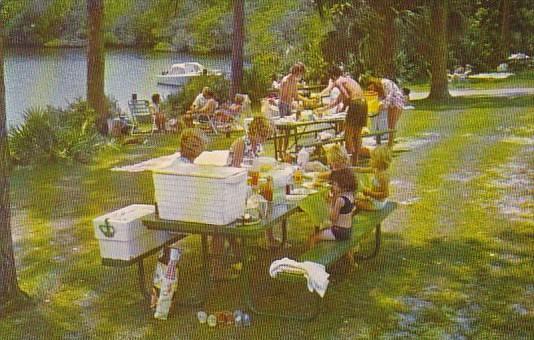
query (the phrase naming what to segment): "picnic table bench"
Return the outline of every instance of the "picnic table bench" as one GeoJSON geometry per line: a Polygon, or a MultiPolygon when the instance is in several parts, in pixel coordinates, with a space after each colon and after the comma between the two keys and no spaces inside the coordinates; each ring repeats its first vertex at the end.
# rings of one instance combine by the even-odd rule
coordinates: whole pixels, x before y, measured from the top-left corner
{"type": "MultiPolygon", "coordinates": [[[[361,260],[369,260],[377,255],[381,244],[381,223],[396,209],[397,204],[389,201],[384,209],[377,211],[366,211],[360,212],[353,218],[352,235],[350,240],[342,241],[323,241],[318,243],[313,247],[298,257],[297,261],[303,262],[308,261],[314,262],[329,267],[347,254],[349,254],[369,236],[374,232],[375,243],[373,251],[367,255],[363,255],[358,253],[354,253],[354,258],[361,260]]],[[[277,313],[264,311],[254,304],[252,296],[248,296],[247,304],[249,308],[256,313],[262,315],[283,318],[301,320],[311,320],[319,314],[321,298],[316,293],[312,293],[314,296],[314,301],[308,313],[290,313],[281,311],[277,313]]],[[[275,279],[287,283],[302,283],[305,288],[307,281],[305,276],[291,273],[279,273],[275,279]]]]}

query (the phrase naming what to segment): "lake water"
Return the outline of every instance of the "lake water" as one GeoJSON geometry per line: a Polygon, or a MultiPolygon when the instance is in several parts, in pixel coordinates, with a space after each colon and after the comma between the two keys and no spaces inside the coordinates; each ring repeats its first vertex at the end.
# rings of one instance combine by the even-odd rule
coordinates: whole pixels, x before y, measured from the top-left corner
{"type": "MultiPolygon", "coordinates": [[[[23,111],[31,107],[51,105],[63,107],[77,98],[86,96],[86,49],[25,49],[11,49],[7,51],[5,63],[6,81],[7,121],[9,127],[22,123],[23,111]]],[[[204,57],[178,53],[166,53],[129,49],[120,49],[106,51],[106,64],[105,87],[106,94],[116,99],[123,110],[127,110],[127,103],[132,93],[137,93],[139,99],[149,99],[153,93],[159,93],[164,97],[173,92],[177,92],[177,87],[157,85],[156,76],[170,67],[171,64],[188,61],[197,61],[209,68],[217,68],[229,75],[231,63],[230,56],[214,56],[204,57]]]]}

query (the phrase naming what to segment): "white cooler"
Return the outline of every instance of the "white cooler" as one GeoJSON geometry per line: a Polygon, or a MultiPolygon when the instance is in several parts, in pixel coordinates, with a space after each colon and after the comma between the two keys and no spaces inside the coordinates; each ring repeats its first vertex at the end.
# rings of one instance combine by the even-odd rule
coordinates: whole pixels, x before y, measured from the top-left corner
{"type": "Polygon", "coordinates": [[[134,204],[96,218],[93,221],[95,236],[99,241],[100,251],[101,258],[121,260],[129,260],[134,258],[163,244],[173,237],[171,234],[165,231],[156,231],[147,229],[141,222],[142,218],[155,212],[155,207],[152,205],[146,205],[134,204]]]}
{"type": "Polygon", "coordinates": [[[163,219],[202,223],[217,225],[225,225],[233,222],[244,214],[247,189],[247,170],[242,168],[206,166],[186,164],[179,164],[165,169],[154,171],[153,176],[155,192],[155,198],[158,205],[159,217],[163,219]]]}

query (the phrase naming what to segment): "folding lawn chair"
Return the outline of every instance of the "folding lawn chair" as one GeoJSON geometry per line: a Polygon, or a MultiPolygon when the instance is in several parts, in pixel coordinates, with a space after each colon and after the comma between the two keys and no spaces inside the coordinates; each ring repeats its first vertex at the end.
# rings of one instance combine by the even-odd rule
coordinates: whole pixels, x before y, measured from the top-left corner
{"type": "Polygon", "coordinates": [[[142,100],[132,99],[128,102],[129,110],[129,114],[128,119],[130,120],[131,130],[131,134],[142,133],[153,133],[155,129],[155,116],[151,114],[149,107],[149,102],[146,100],[142,100]],[[141,129],[141,125],[151,124],[150,131],[141,129]]]}

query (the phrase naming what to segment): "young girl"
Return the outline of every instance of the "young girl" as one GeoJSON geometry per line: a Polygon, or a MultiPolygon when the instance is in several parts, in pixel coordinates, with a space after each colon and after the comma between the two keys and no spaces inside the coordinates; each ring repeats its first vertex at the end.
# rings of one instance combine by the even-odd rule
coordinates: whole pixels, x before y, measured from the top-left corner
{"type": "Polygon", "coordinates": [[[331,170],[319,173],[318,178],[325,180],[329,179],[332,172],[343,169],[348,168],[350,164],[350,158],[345,148],[339,144],[335,144],[329,148],[326,152],[326,156],[327,164],[331,170]]]}
{"type": "Polygon", "coordinates": [[[379,210],[384,208],[389,194],[389,182],[390,180],[387,171],[391,162],[391,154],[389,148],[386,146],[380,146],[371,151],[370,168],[362,168],[355,170],[359,172],[364,172],[373,173],[372,183],[370,187],[363,188],[362,194],[357,198],[356,203],[357,208],[363,210],[379,210]]]}
{"type": "Polygon", "coordinates": [[[352,230],[352,220],[354,208],[354,193],[356,189],[356,181],[353,172],[349,167],[331,172],[330,179],[332,186],[329,198],[329,207],[330,219],[332,226],[328,228],[320,230],[311,237],[310,244],[313,245],[318,241],[325,240],[346,240],[350,238],[352,230]]]}

